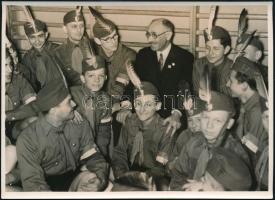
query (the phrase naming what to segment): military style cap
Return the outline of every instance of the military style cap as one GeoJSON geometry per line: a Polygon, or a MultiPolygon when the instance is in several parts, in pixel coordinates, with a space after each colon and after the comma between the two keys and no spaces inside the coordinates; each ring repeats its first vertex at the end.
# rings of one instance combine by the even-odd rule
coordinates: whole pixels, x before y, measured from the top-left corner
{"type": "MultiPolygon", "coordinates": [[[[258,50],[263,51],[264,49],[263,44],[260,40],[259,37],[255,36],[254,36],[249,43],[249,45],[251,45],[257,48],[258,50]]],[[[245,33],[245,35],[244,33],[241,37],[241,39],[239,43],[240,44],[244,43],[250,35],[250,34],[245,33]]]]}
{"type": "Polygon", "coordinates": [[[219,110],[226,111],[232,114],[230,115],[232,116],[236,113],[234,105],[232,98],[228,96],[221,93],[215,92],[216,91],[211,91],[211,97],[210,104],[206,105],[206,110],[208,111],[212,111],[219,110]]]}
{"type": "MultiPolygon", "coordinates": [[[[148,82],[141,82],[142,87],[141,88],[141,89],[143,93],[143,95],[153,95],[159,97],[159,93],[158,90],[152,83],[148,82]]],[[[134,97],[137,98],[137,97],[142,95],[140,90],[136,88],[134,90],[134,97]]]]}
{"type": "Polygon", "coordinates": [[[39,91],[37,95],[37,100],[33,103],[35,103],[40,112],[45,111],[47,111],[61,103],[69,94],[68,88],[66,88],[63,81],[59,79],[56,79],[52,81],[39,91]]]}
{"type": "Polygon", "coordinates": [[[191,99],[186,102],[186,103],[190,105],[188,105],[186,106],[184,102],[184,105],[186,111],[187,109],[187,113],[188,117],[191,117],[201,113],[205,108],[206,106],[206,102],[197,97],[193,97],[195,98],[189,98],[191,99]],[[191,105],[189,104],[190,101],[191,105]]]}
{"type": "Polygon", "coordinates": [[[105,63],[104,59],[100,56],[95,56],[96,59],[95,63],[92,63],[92,59],[88,58],[83,60],[82,63],[82,74],[85,74],[85,72],[95,70],[102,68],[105,68],[105,63]]]}
{"type": "Polygon", "coordinates": [[[239,56],[241,57],[238,57],[233,65],[232,69],[236,71],[246,75],[251,79],[255,79],[255,77],[260,75],[260,72],[254,63],[248,59],[243,56],[239,56]]]}
{"type": "Polygon", "coordinates": [[[206,42],[210,40],[217,39],[222,39],[226,41],[231,41],[231,38],[228,32],[228,31],[223,28],[219,26],[215,26],[213,27],[212,28],[211,34],[209,37],[208,34],[207,35],[206,30],[204,30],[204,34],[205,42],[206,42]]]}
{"type": "Polygon", "coordinates": [[[216,148],[214,148],[213,151],[212,157],[207,166],[206,171],[211,175],[226,189],[233,191],[248,191],[250,188],[252,181],[251,177],[250,172],[247,166],[244,162],[238,155],[233,152],[220,147],[216,148]]]}
{"type": "Polygon", "coordinates": [[[66,13],[63,19],[63,24],[65,25],[71,22],[75,22],[84,21],[84,18],[82,14],[80,13],[82,12],[77,12],[77,10],[71,10],[73,11],[68,11],[70,12],[66,13]]]}
{"type": "Polygon", "coordinates": [[[35,33],[36,33],[35,30],[38,32],[41,31],[46,32],[47,28],[45,23],[39,20],[36,19],[34,20],[35,28],[33,28],[33,24],[30,22],[26,22],[24,25],[24,30],[27,36],[29,36],[35,33]]]}

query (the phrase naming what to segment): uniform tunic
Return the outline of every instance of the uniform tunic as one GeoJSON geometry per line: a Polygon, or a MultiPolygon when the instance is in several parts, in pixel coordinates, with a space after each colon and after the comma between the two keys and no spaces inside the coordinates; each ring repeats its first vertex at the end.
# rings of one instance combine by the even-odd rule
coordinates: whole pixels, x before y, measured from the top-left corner
{"type": "Polygon", "coordinates": [[[162,125],[163,120],[157,113],[151,123],[146,127],[142,127],[141,122],[136,114],[131,115],[133,116],[127,118],[125,125],[122,128],[118,145],[114,149],[112,161],[112,165],[115,177],[118,177],[128,171],[131,170],[143,171],[155,176],[165,176],[165,168],[163,164],[163,160],[166,165],[168,155],[170,140],[170,134],[165,133],[167,127],[162,125]],[[132,167],[130,163],[131,157],[131,153],[133,149],[133,145],[135,137],[139,131],[142,131],[143,141],[143,152],[144,158],[141,164],[137,161],[138,156],[136,156],[132,167]]]}
{"type": "Polygon", "coordinates": [[[123,94],[125,87],[129,81],[128,75],[126,69],[125,62],[129,59],[134,62],[136,57],[136,52],[133,50],[120,43],[119,42],[118,48],[113,54],[111,57],[107,57],[102,48],[98,46],[98,54],[103,57],[106,61],[107,62],[108,78],[106,85],[106,91],[111,95],[118,95],[119,99],[122,94],[123,94]]]}
{"type": "Polygon", "coordinates": [[[80,113],[84,115],[89,122],[91,127],[93,130],[95,140],[100,150],[105,157],[108,157],[108,149],[110,144],[111,136],[111,114],[112,108],[110,95],[103,91],[99,91],[92,94],[89,89],[84,85],[79,86],[75,86],[71,88],[71,93],[73,98],[77,105],[77,109],[80,113]]]}
{"type": "Polygon", "coordinates": [[[226,57],[225,57],[223,61],[220,65],[216,66],[215,66],[208,61],[206,57],[202,57],[202,58],[197,59],[194,64],[193,71],[193,85],[195,93],[198,94],[198,92],[200,84],[200,77],[202,76],[204,69],[205,65],[209,65],[208,66],[212,75],[212,85],[211,90],[219,92],[230,96],[231,93],[229,88],[226,85],[230,77],[230,73],[231,73],[230,69],[232,65],[232,61],[226,57]],[[217,70],[216,71],[215,75],[213,75],[215,69],[217,70]]]}
{"type": "Polygon", "coordinates": [[[221,136],[219,140],[212,145],[208,144],[206,139],[202,133],[196,133],[188,142],[183,148],[180,154],[178,159],[177,159],[174,167],[172,170],[172,177],[170,185],[171,190],[182,190],[182,186],[187,183],[187,179],[193,179],[194,173],[197,166],[198,160],[200,155],[205,147],[209,147],[208,148],[211,153],[211,148],[215,147],[220,146],[226,149],[231,150],[241,157],[246,163],[249,163],[249,159],[246,153],[241,144],[230,135],[228,137],[224,137],[225,135],[221,136]]]}
{"type": "Polygon", "coordinates": [[[52,56],[53,51],[59,46],[57,44],[49,42],[46,42],[41,52],[37,51],[35,48],[31,48],[31,49],[27,51],[23,58],[22,62],[24,66],[22,70],[24,75],[31,84],[32,86],[35,90],[37,92],[48,83],[52,80],[58,78],[62,79],[61,69],[57,65],[53,60],[53,54],[52,56]]]}
{"type": "Polygon", "coordinates": [[[77,125],[70,121],[64,123],[64,124],[57,128],[48,123],[45,117],[41,116],[34,122],[30,126],[25,129],[19,137],[16,145],[18,161],[21,175],[22,184],[24,191],[37,191],[50,190],[50,188],[46,181],[49,176],[57,175],[61,175],[72,170],[76,170],[73,168],[79,166],[81,161],[86,161],[86,168],[96,173],[99,178],[106,177],[107,170],[106,163],[103,158],[99,153],[91,135],[91,131],[87,121],[85,120],[80,124],[77,125]],[[62,130],[65,137],[66,143],[62,142],[61,136],[62,130]]]}
{"type": "Polygon", "coordinates": [[[56,57],[58,61],[62,67],[63,72],[68,82],[69,86],[80,85],[81,85],[80,74],[77,70],[77,68],[82,68],[82,66],[72,66],[72,57],[73,51],[75,47],[79,47],[84,60],[86,58],[90,52],[86,52],[89,48],[88,43],[90,42],[88,38],[84,37],[83,37],[79,43],[80,44],[76,44],[72,42],[68,39],[60,46],[56,49],[55,54],[56,57]]]}
{"type": "MultiPolygon", "coordinates": [[[[243,124],[238,124],[238,126],[242,126],[243,132],[243,136],[250,136],[256,141],[251,141],[258,147],[258,151],[255,153],[253,152],[253,148],[251,149],[249,145],[244,145],[249,148],[248,149],[253,163],[254,168],[255,167],[257,160],[259,156],[263,150],[268,144],[268,134],[264,128],[262,123],[262,119],[260,102],[260,98],[262,98],[256,91],[255,93],[246,103],[242,104],[242,108],[244,111],[243,120],[241,120],[243,124]]],[[[239,118],[242,118],[241,114],[239,118]]]]}

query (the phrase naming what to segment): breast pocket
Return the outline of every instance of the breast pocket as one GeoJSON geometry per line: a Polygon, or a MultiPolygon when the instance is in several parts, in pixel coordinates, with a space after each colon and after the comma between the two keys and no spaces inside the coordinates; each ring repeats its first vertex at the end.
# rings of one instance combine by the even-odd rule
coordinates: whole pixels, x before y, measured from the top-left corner
{"type": "Polygon", "coordinates": [[[80,138],[74,138],[70,140],[69,144],[73,154],[74,154],[75,158],[79,158],[80,156],[80,138]]]}

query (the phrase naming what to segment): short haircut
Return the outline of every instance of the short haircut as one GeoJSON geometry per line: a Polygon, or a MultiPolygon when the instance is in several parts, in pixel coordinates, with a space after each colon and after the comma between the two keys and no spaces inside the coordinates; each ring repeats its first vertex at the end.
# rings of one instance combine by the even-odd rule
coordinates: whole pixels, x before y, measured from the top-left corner
{"type": "Polygon", "coordinates": [[[174,25],[170,20],[163,18],[160,18],[152,20],[151,24],[157,21],[161,21],[162,25],[169,29],[170,31],[174,33],[175,26],[174,25]]]}
{"type": "Polygon", "coordinates": [[[257,91],[257,87],[256,80],[251,78],[245,74],[240,72],[237,72],[235,77],[239,83],[247,82],[247,83],[252,90],[257,91]]]}

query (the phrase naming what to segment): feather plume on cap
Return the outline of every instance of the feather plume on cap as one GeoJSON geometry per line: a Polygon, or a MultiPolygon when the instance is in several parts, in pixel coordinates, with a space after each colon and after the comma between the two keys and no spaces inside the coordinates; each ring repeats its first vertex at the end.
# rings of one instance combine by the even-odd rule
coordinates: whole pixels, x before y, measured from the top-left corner
{"type": "Polygon", "coordinates": [[[199,97],[203,100],[207,102],[207,108],[210,112],[212,105],[210,104],[211,98],[211,88],[210,84],[211,84],[210,70],[208,65],[205,65],[203,73],[201,77],[200,84],[199,97]]]}
{"type": "Polygon", "coordinates": [[[75,21],[78,22],[79,21],[79,17],[81,14],[82,6],[77,6],[76,8],[76,12],[75,21]]]}
{"type": "Polygon", "coordinates": [[[141,81],[140,79],[134,70],[133,66],[130,60],[128,59],[125,64],[127,72],[128,75],[131,81],[135,87],[139,90],[141,95],[143,96],[144,94],[144,90],[143,92],[141,81]]]}
{"type": "Polygon", "coordinates": [[[210,40],[212,40],[212,27],[213,27],[216,15],[216,12],[217,6],[211,6],[210,11],[208,23],[208,26],[206,34],[207,34],[207,38],[210,40]]]}
{"type": "Polygon", "coordinates": [[[246,40],[242,45],[238,51],[237,50],[237,55],[235,57],[231,66],[231,69],[232,67],[236,61],[237,58],[242,55],[244,51],[249,44],[252,39],[254,36],[257,30],[254,30],[249,36],[246,40]]]}
{"type": "Polygon", "coordinates": [[[34,19],[28,6],[23,6],[23,9],[24,11],[28,22],[30,22],[33,29],[35,33],[38,32],[36,27],[35,24],[34,19]]]}
{"type": "Polygon", "coordinates": [[[247,31],[248,27],[248,19],[247,17],[248,13],[246,9],[244,8],[241,13],[239,18],[238,29],[238,36],[236,45],[238,45],[241,41],[241,39],[244,33],[247,31]]]}
{"type": "Polygon", "coordinates": [[[90,11],[92,15],[95,19],[100,25],[104,30],[110,31],[112,29],[108,23],[106,23],[106,21],[100,13],[96,10],[90,6],[88,6],[90,11]]]}

